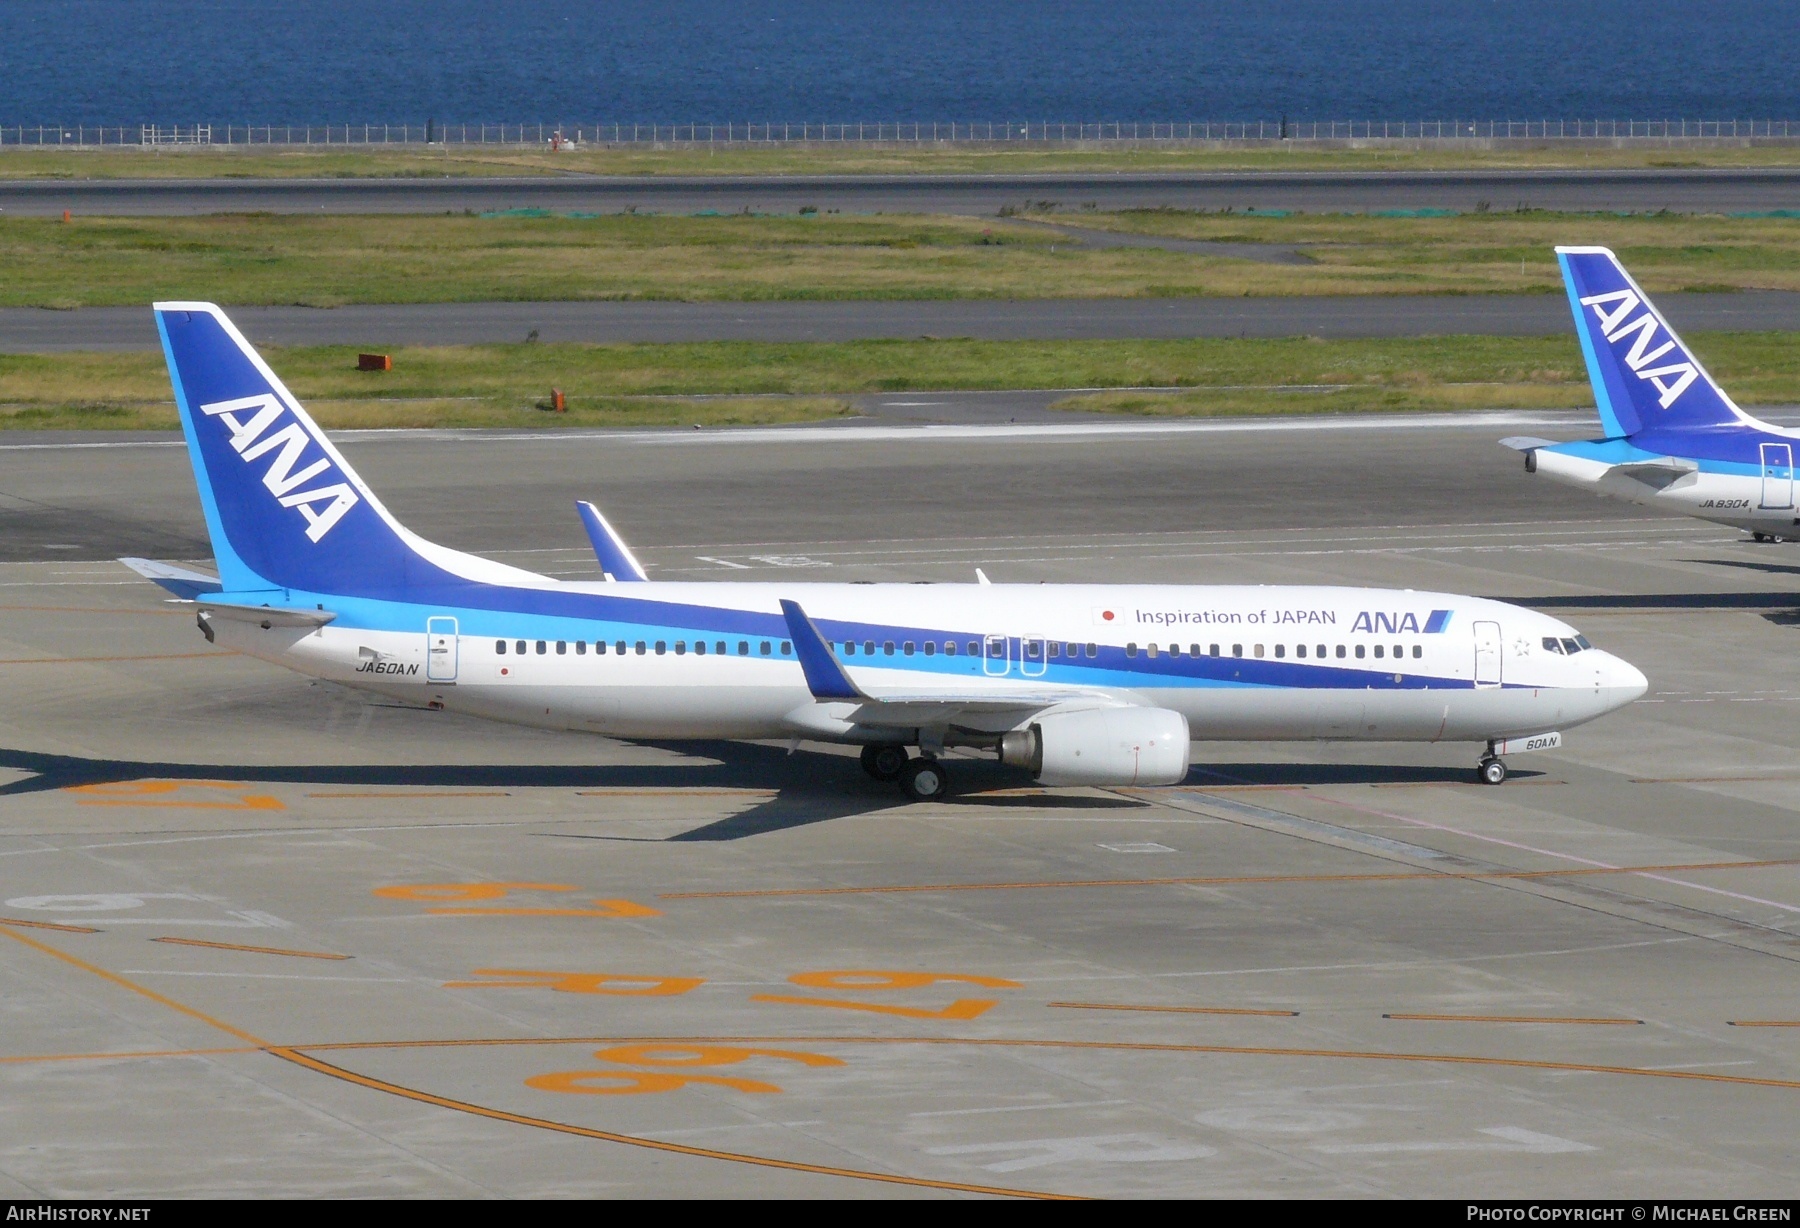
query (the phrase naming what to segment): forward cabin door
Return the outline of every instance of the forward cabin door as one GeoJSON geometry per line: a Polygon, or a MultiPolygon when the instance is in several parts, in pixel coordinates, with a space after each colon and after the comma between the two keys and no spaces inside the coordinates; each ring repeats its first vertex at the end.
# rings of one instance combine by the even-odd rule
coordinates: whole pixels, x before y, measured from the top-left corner
{"type": "Polygon", "coordinates": [[[1492,621],[1477,621],[1473,624],[1475,657],[1474,668],[1474,681],[1477,688],[1499,687],[1502,681],[1502,645],[1500,624],[1492,621]]]}
{"type": "Polygon", "coordinates": [[[1783,443],[1762,443],[1761,448],[1761,507],[1765,509],[1787,509],[1793,507],[1793,466],[1791,445],[1783,443]]]}
{"type": "Polygon", "coordinates": [[[427,680],[433,682],[456,682],[458,670],[458,624],[455,617],[435,616],[427,619],[427,680]]]}
{"type": "Polygon", "coordinates": [[[1009,637],[1002,635],[988,635],[984,641],[983,667],[985,675],[994,676],[1002,676],[1008,673],[1010,665],[1009,637]]]}

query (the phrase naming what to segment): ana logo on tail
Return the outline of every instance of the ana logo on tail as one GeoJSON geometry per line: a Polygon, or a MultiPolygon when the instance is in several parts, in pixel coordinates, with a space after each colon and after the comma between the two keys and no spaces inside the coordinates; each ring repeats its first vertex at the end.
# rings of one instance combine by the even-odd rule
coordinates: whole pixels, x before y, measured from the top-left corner
{"type": "Polygon", "coordinates": [[[283,507],[298,508],[307,523],[306,536],[318,543],[360,499],[351,485],[342,481],[301,491],[295,489],[331,470],[331,460],[325,456],[295,471],[309,444],[316,443],[297,419],[276,432],[269,429],[287,408],[271,393],[202,405],[202,413],[223,423],[231,432],[229,444],[246,463],[275,452],[261,480],[283,507]],[[252,412],[254,416],[242,421],[239,415],[252,412]],[[327,504],[321,512],[318,504],[327,504]]]}
{"type": "Polygon", "coordinates": [[[1648,347],[1658,334],[1658,319],[1647,309],[1634,319],[1628,319],[1643,303],[1638,294],[1629,288],[1580,298],[1580,303],[1593,311],[1600,330],[1610,344],[1620,344],[1629,334],[1637,333],[1629,350],[1623,356],[1624,363],[1642,380],[1650,381],[1658,390],[1661,407],[1667,410],[1698,377],[1697,367],[1690,361],[1644,369],[1678,347],[1676,341],[1664,331],[1665,342],[1653,350],[1648,347]]]}

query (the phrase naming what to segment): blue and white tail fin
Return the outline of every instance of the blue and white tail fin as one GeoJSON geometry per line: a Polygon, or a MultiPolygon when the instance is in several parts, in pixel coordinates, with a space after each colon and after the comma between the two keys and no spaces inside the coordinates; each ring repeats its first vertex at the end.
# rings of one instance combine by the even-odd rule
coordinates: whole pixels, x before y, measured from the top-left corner
{"type": "Polygon", "coordinates": [[[541,577],[425,542],[396,522],[274,373],[219,308],[213,304],[172,302],[153,305],[224,592],[261,593],[283,590],[396,599],[477,582],[538,581],[541,577]]]}
{"type": "Polygon", "coordinates": [[[1702,366],[1611,251],[1601,247],[1557,247],[1557,253],[1602,423],[1608,438],[1629,437],[1641,432],[1756,423],[1737,407],[1702,366]]]}

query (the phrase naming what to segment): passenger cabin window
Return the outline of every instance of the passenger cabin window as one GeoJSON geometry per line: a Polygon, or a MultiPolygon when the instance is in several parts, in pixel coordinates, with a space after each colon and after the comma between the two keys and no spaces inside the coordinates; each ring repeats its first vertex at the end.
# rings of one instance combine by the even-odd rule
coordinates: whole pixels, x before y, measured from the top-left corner
{"type": "Polygon", "coordinates": [[[883,643],[883,649],[884,655],[893,656],[895,652],[895,643],[892,641],[887,641],[883,643]]]}
{"type": "Polygon", "coordinates": [[[705,655],[707,649],[707,645],[705,641],[696,640],[694,644],[694,650],[697,655],[705,655]]]}
{"type": "Polygon", "coordinates": [[[1338,659],[1342,659],[1346,657],[1346,647],[1341,644],[1336,646],[1335,655],[1338,659]]]}
{"type": "Polygon", "coordinates": [[[786,656],[792,655],[792,644],[788,641],[781,641],[780,648],[781,655],[786,656]]]}
{"type": "Polygon", "coordinates": [[[1088,643],[1086,646],[1085,655],[1089,658],[1096,658],[1098,655],[1098,646],[1094,643],[1088,643]]]}
{"type": "Polygon", "coordinates": [[[1414,645],[1412,648],[1412,656],[1414,659],[1418,659],[1422,658],[1422,646],[1418,645],[1414,645]]]}
{"type": "Polygon", "coordinates": [[[760,642],[760,655],[767,656],[771,655],[771,642],[767,641],[760,642]]]}
{"type": "Polygon", "coordinates": [[[637,641],[635,644],[635,651],[636,655],[645,655],[647,649],[647,645],[645,641],[637,641]]]}
{"type": "Polygon", "coordinates": [[[1393,656],[1397,659],[1404,656],[1404,646],[1400,645],[1394,645],[1392,651],[1393,656]]]}
{"type": "Polygon", "coordinates": [[[716,655],[725,655],[727,652],[727,643],[724,641],[716,641],[714,648],[716,655]]]}
{"type": "Polygon", "coordinates": [[[596,655],[605,655],[607,648],[606,641],[596,641],[594,647],[596,655]]]}
{"type": "Polygon", "coordinates": [[[1125,650],[1127,657],[1132,658],[1136,657],[1138,650],[1138,646],[1135,642],[1127,643],[1125,650]]]}
{"type": "Polygon", "coordinates": [[[656,641],[654,650],[656,655],[666,655],[667,649],[667,643],[664,641],[656,641]]]}
{"type": "Polygon", "coordinates": [[[1357,659],[1363,659],[1365,656],[1365,646],[1361,644],[1356,645],[1354,654],[1357,659]]]}
{"type": "Polygon", "coordinates": [[[1376,659],[1381,659],[1384,655],[1384,648],[1380,645],[1374,645],[1373,654],[1376,659]]]}
{"type": "Polygon", "coordinates": [[[1235,658],[1240,658],[1244,656],[1243,644],[1232,644],[1232,656],[1235,658]]]}
{"type": "Polygon", "coordinates": [[[535,651],[537,655],[545,655],[547,651],[547,641],[535,641],[535,651]]]}
{"type": "Polygon", "coordinates": [[[1285,657],[1285,645],[1279,644],[1274,646],[1274,654],[1277,659],[1281,659],[1285,657]]]}
{"type": "Polygon", "coordinates": [[[854,656],[856,651],[855,643],[852,641],[846,641],[843,646],[843,654],[849,656],[854,656]]]}
{"type": "MultiPolygon", "coordinates": [[[[626,655],[627,651],[627,641],[617,641],[615,644],[615,651],[617,655],[626,655]]],[[[641,653],[642,649],[640,644],[639,650],[641,653]]]]}
{"type": "Polygon", "coordinates": [[[517,654],[524,655],[527,651],[527,642],[523,640],[518,640],[515,644],[515,650],[517,654]]]}
{"type": "Polygon", "coordinates": [[[745,656],[749,654],[749,646],[747,641],[739,641],[737,647],[737,654],[741,656],[745,656]]]}
{"type": "Polygon", "coordinates": [[[557,641],[555,646],[557,655],[567,655],[567,641],[557,641]]]}
{"type": "Polygon", "coordinates": [[[1158,646],[1153,642],[1146,645],[1148,657],[1152,659],[1156,658],[1158,654],[1158,646]]]}
{"type": "Polygon", "coordinates": [[[953,656],[957,655],[957,645],[955,641],[945,641],[943,647],[944,655],[953,656]]]}
{"type": "Polygon", "coordinates": [[[876,645],[874,641],[864,641],[863,650],[865,655],[874,655],[876,651],[876,645]]]}
{"type": "Polygon", "coordinates": [[[1319,644],[1316,648],[1316,656],[1321,659],[1325,658],[1327,655],[1327,645],[1319,644]]]}
{"type": "Polygon", "coordinates": [[[685,641],[675,641],[675,651],[676,655],[685,655],[687,646],[685,641]]]}
{"type": "Polygon", "coordinates": [[[1261,643],[1254,646],[1254,654],[1255,658],[1260,659],[1264,657],[1264,647],[1261,643]]]}
{"type": "Polygon", "coordinates": [[[505,640],[498,640],[496,643],[496,653],[500,655],[505,655],[507,650],[507,645],[505,640]]]}
{"type": "Polygon", "coordinates": [[[1208,655],[1212,657],[1216,657],[1220,656],[1220,645],[1215,643],[1209,645],[1208,655]]]}
{"type": "Polygon", "coordinates": [[[575,641],[575,647],[576,655],[585,655],[587,650],[587,641],[575,641]]]}
{"type": "Polygon", "coordinates": [[[1297,658],[1305,658],[1307,655],[1307,645],[1301,644],[1296,646],[1295,654],[1297,658]]]}
{"type": "Polygon", "coordinates": [[[923,644],[923,652],[926,657],[934,656],[936,652],[936,641],[925,641],[923,644]]]}
{"type": "Polygon", "coordinates": [[[911,641],[905,641],[902,647],[904,655],[909,656],[914,655],[915,651],[915,644],[911,641]]]}

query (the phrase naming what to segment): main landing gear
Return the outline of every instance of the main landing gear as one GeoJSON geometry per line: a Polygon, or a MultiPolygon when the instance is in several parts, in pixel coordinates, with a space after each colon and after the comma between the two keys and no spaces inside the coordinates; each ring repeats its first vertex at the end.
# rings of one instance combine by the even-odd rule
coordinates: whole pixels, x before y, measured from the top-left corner
{"type": "Polygon", "coordinates": [[[1752,539],[1759,543],[1783,543],[1795,540],[1790,537],[1777,535],[1761,531],[1752,531],[1752,539]]]}
{"type": "Polygon", "coordinates": [[[906,746],[891,743],[865,745],[861,752],[861,763],[864,770],[875,779],[885,781],[897,780],[909,762],[906,746]]]}
{"type": "Polygon", "coordinates": [[[948,787],[948,775],[940,760],[930,757],[910,758],[904,745],[891,743],[866,745],[861,752],[861,762],[865,771],[876,780],[896,781],[905,795],[912,801],[934,801],[945,797],[948,787]]]}
{"type": "Polygon", "coordinates": [[[1480,761],[1477,768],[1477,778],[1479,782],[1489,785],[1501,785],[1506,779],[1509,772],[1503,760],[1489,752],[1480,761]]]}

